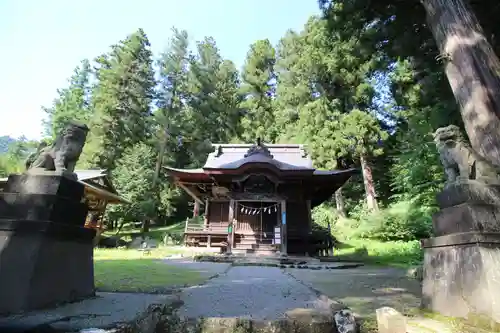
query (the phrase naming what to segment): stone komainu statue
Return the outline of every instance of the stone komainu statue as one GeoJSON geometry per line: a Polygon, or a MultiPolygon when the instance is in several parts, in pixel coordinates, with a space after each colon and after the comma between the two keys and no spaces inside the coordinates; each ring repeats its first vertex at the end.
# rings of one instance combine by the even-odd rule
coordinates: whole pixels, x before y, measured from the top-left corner
{"type": "Polygon", "coordinates": [[[76,164],[84,147],[89,128],[85,125],[74,122],[70,122],[58,136],[53,144],[49,146],[42,144],[39,146],[37,152],[30,156],[26,162],[26,168],[29,170],[39,169],[43,170],[73,173],[76,164]]]}
{"type": "Polygon", "coordinates": [[[476,153],[465,140],[461,134],[460,129],[454,125],[451,125],[437,129],[434,135],[434,140],[442,163],[444,167],[447,178],[447,186],[461,182],[466,182],[470,180],[476,180],[488,184],[500,184],[500,169],[489,162],[476,153]]]}

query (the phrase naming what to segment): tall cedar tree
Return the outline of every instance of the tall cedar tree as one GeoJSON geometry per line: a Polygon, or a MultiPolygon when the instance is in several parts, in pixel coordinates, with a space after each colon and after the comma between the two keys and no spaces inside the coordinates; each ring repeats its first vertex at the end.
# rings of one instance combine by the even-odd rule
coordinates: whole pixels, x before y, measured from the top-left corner
{"type": "Polygon", "coordinates": [[[112,170],[123,154],[125,150],[144,140],[150,135],[151,115],[151,105],[153,100],[155,83],[152,62],[152,55],[148,39],[143,30],[140,29],[112,47],[110,52],[96,59],[98,66],[96,70],[97,83],[93,91],[92,104],[94,114],[91,124],[91,133],[88,146],[84,153],[91,165],[112,170]]]}
{"type": "Polygon", "coordinates": [[[276,60],[275,49],[267,39],[256,42],[250,46],[242,73],[242,84],[241,91],[244,96],[244,101],[240,104],[245,113],[241,121],[242,129],[242,139],[247,143],[252,142],[260,138],[265,142],[270,143],[274,143],[278,136],[274,113],[274,102],[276,77],[274,69],[276,60]]]}
{"type": "MultiPolygon", "coordinates": [[[[378,59],[372,48],[364,44],[364,40],[372,33],[370,29],[365,29],[362,33],[357,31],[346,22],[337,21],[338,26],[344,24],[344,30],[331,36],[327,21],[314,17],[309,20],[300,36],[290,33],[280,43],[280,57],[278,61],[279,85],[277,105],[285,106],[284,116],[280,116],[285,122],[295,118],[292,110],[298,109],[298,123],[294,126],[297,133],[301,133],[310,145],[316,166],[320,168],[335,168],[339,157],[348,155],[359,159],[362,165],[368,206],[373,209],[377,208],[373,179],[369,162],[370,157],[381,152],[377,149],[372,149],[370,145],[386,135],[379,126],[377,120],[368,111],[372,104],[374,90],[369,80],[377,65],[378,59]],[[352,127],[352,119],[365,122],[359,126],[352,127]],[[351,29],[352,34],[345,32],[347,28],[351,29]],[[364,115],[360,115],[361,109],[366,111],[364,115]]],[[[341,192],[336,196],[341,201],[341,192]]]]}
{"type": "Polygon", "coordinates": [[[83,60],[79,66],[75,68],[73,74],[69,80],[69,86],[58,91],[58,96],[53,102],[51,107],[44,107],[43,109],[47,115],[47,119],[43,122],[45,134],[54,139],[69,121],[78,121],[87,124],[91,118],[93,111],[90,105],[91,85],[90,87],[91,71],[91,66],[89,60],[83,60]]]}
{"type": "MultiPolygon", "coordinates": [[[[169,42],[166,51],[162,53],[158,62],[159,72],[159,86],[157,102],[157,109],[155,113],[155,118],[157,126],[157,138],[156,140],[159,144],[153,184],[155,188],[161,173],[161,168],[167,157],[170,164],[176,160],[175,152],[178,147],[178,139],[187,133],[182,129],[186,122],[184,101],[188,98],[187,88],[188,74],[188,66],[192,56],[188,49],[189,44],[187,31],[172,28],[173,35],[169,42]]],[[[183,159],[177,159],[179,163],[183,159]]],[[[177,164],[178,167],[184,167],[177,164]]]]}
{"type": "Polygon", "coordinates": [[[500,122],[497,109],[500,104],[500,94],[498,94],[500,82],[498,74],[500,63],[497,56],[500,49],[500,44],[497,37],[500,33],[500,29],[496,23],[500,10],[499,2],[491,1],[439,0],[412,0],[404,3],[387,0],[368,1],[370,0],[339,1],[319,0],[325,16],[331,22],[335,21],[330,14],[337,8],[342,8],[343,16],[357,16],[359,24],[377,26],[380,33],[375,45],[386,50],[393,59],[397,57],[420,57],[425,54],[431,55],[441,63],[440,71],[444,69],[453,94],[460,107],[466,130],[473,147],[486,158],[495,164],[500,165],[500,136],[496,130],[500,122]],[[467,71],[459,70],[466,67],[467,71]]]}
{"type": "MultiPolygon", "coordinates": [[[[199,143],[197,147],[193,147],[195,155],[205,159],[208,152],[206,142],[229,142],[239,134],[240,111],[239,106],[241,99],[239,93],[239,79],[237,70],[232,62],[222,58],[213,38],[207,37],[197,45],[198,53],[190,67],[190,88],[191,98],[189,103],[193,124],[198,124],[191,132],[193,136],[193,141],[197,140],[199,143]]],[[[199,160],[200,165],[205,160],[199,160]]]]}

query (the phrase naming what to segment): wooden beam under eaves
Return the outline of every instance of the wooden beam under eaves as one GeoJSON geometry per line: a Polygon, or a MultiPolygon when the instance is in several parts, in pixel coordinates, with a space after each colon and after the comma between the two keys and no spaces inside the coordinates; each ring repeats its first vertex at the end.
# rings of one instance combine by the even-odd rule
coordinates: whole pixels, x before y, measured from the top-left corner
{"type": "Polygon", "coordinates": [[[188,187],[182,183],[178,182],[177,184],[184,190],[197,202],[202,205],[205,203],[195,194],[193,190],[192,190],[188,187]]]}

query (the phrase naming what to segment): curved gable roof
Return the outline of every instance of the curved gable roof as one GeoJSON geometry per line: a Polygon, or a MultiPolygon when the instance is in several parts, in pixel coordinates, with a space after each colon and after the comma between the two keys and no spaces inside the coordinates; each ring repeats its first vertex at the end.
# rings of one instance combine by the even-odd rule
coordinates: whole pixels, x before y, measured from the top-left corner
{"type": "Polygon", "coordinates": [[[249,144],[214,144],[215,151],[209,154],[203,169],[237,169],[247,164],[270,164],[279,169],[284,171],[301,170],[314,170],[311,159],[305,150],[305,146],[297,144],[276,144],[264,145],[259,142],[255,145],[249,144]]]}

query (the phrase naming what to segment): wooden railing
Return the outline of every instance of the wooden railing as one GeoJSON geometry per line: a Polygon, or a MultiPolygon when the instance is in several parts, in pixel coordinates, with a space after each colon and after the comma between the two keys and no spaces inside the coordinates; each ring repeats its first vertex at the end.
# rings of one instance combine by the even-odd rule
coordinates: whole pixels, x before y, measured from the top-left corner
{"type": "Polygon", "coordinates": [[[192,232],[203,232],[208,233],[212,232],[219,233],[227,233],[229,222],[211,222],[207,224],[203,222],[190,222],[188,218],[187,220],[186,218],[185,233],[192,232]]]}

